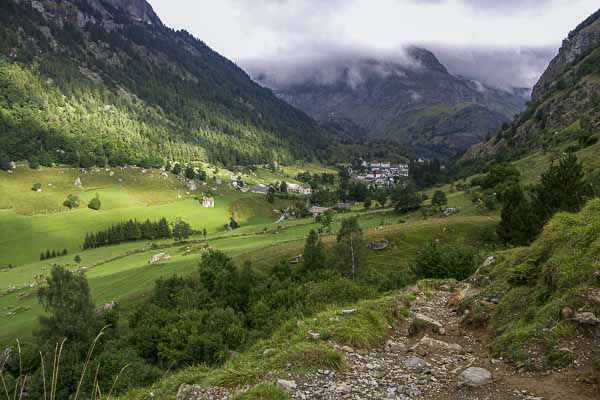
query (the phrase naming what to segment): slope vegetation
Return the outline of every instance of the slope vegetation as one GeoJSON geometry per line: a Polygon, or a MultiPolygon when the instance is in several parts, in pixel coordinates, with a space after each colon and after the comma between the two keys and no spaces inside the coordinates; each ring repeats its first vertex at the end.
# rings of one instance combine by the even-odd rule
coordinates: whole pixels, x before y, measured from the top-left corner
{"type": "Polygon", "coordinates": [[[165,159],[216,161],[231,164],[252,163],[313,157],[324,144],[322,135],[313,120],[278,99],[269,91],[254,83],[241,69],[184,31],[176,32],[164,26],[145,1],[131,2],[118,0],[18,1],[8,0],[0,3],[0,150],[4,159],[16,160],[27,159],[45,164],[56,162],[85,166],[136,164],[147,166],[158,165],[165,159]]]}

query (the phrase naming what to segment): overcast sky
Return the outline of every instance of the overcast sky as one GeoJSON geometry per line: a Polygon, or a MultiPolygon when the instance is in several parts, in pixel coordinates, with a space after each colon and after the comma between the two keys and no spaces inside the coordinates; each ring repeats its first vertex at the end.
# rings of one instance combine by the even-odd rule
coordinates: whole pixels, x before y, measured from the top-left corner
{"type": "MultiPolygon", "coordinates": [[[[459,49],[463,61],[487,54],[509,54],[517,56],[509,63],[520,62],[519,54],[524,54],[522,73],[514,78],[516,84],[533,83],[569,31],[600,7],[598,0],[148,0],[164,23],[176,29],[185,29],[201,39],[218,52],[242,65],[259,61],[264,63],[298,59],[308,59],[342,51],[393,53],[408,44],[422,44],[439,49],[459,49]]],[[[491,59],[480,64],[492,67],[494,63],[491,59]]]]}

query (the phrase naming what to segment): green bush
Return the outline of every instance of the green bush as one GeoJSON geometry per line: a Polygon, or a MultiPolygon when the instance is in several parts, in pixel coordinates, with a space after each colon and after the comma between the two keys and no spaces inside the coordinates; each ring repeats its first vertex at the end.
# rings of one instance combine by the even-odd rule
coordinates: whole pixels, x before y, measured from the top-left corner
{"type": "Polygon", "coordinates": [[[476,269],[478,257],[475,251],[467,247],[456,245],[441,245],[434,242],[427,242],[420,251],[415,262],[411,268],[418,279],[450,279],[463,280],[470,276],[476,269]]]}
{"type": "Polygon", "coordinates": [[[88,209],[89,208],[93,210],[100,210],[101,206],[101,202],[98,195],[96,195],[96,197],[91,200],[88,205],[88,209]]]}

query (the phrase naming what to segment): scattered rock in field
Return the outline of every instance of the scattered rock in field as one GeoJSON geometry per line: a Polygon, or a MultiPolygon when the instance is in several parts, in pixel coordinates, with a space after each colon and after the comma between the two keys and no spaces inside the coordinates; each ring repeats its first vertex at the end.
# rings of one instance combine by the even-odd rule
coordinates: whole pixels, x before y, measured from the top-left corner
{"type": "Polygon", "coordinates": [[[407,357],[403,362],[404,365],[407,369],[417,371],[423,371],[427,366],[427,365],[426,361],[418,357],[407,357]]]}
{"type": "Polygon", "coordinates": [[[344,394],[348,394],[352,392],[352,386],[351,386],[347,384],[342,384],[338,386],[337,386],[335,391],[338,393],[344,394]]]}
{"type": "Polygon", "coordinates": [[[80,177],[77,177],[75,181],[74,182],[74,186],[78,188],[81,188],[82,187],[82,183],[80,177]]]}
{"type": "Polygon", "coordinates": [[[574,310],[570,307],[566,306],[568,307],[564,307],[561,311],[561,317],[566,320],[572,319],[573,318],[575,314],[574,310]]]}
{"type": "Polygon", "coordinates": [[[155,255],[154,255],[149,262],[149,264],[153,264],[161,262],[167,260],[168,260],[172,257],[169,254],[165,253],[160,253],[155,255]]]}
{"type": "Polygon", "coordinates": [[[440,322],[433,319],[423,314],[417,313],[414,318],[409,328],[409,332],[411,335],[415,335],[425,329],[428,329],[435,333],[444,334],[445,332],[443,326],[440,322]]]}
{"type": "Polygon", "coordinates": [[[277,380],[277,386],[286,391],[289,392],[296,390],[297,386],[296,382],[282,379],[277,380]]]}
{"type": "Polygon", "coordinates": [[[262,356],[268,356],[276,352],[276,350],[272,348],[268,348],[264,350],[262,354],[264,355],[262,356]]]}
{"type": "Polygon", "coordinates": [[[597,318],[594,313],[590,312],[585,312],[581,313],[578,313],[574,315],[572,319],[576,322],[583,325],[596,325],[600,324],[600,319],[597,318]]]}
{"type": "Polygon", "coordinates": [[[455,353],[463,353],[464,349],[460,345],[453,343],[448,343],[425,336],[416,344],[411,348],[411,350],[423,356],[427,354],[432,351],[445,351],[455,353]]]}
{"type": "Polygon", "coordinates": [[[488,267],[496,263],[496,261],[497,261],[495,256],[490,256],[484,261],[483,265],[484,267],[488,267]]]}
{"type": "Polygon", "coordinates": [[[180,387],[176,396],[176,400],[193,400],[216,399],[228,399],[230,395],[226,389],[222,388],[206,388],[196,385],[192,385],[182,384],[180,387]]]}
{"type": "Polygon", "coordinates": [[[321,339],[321,334],[317,332],[315,332],[309,331],[309,335],[311,339],[316,341],[321,339]]]}
{"type": "Polygon", "coordinates": [[[485,369],[477,367],[469,367],[462,372],[459,377],[459,385],[463,386],[476,387],[480,387],[492,383],[492,376],[491,372],[485,369]]]}
{"type": "Polygon", "coordinates": [[[355,314],[357,310],[355,309],[350,309],[348,310],[342,310],[340,314],[344,316],[346,316],[350,315],[355,314]]]}
{"type": "Polygon", "coordinates": [[[387,352],[394,353],[399,353],[403,352],[407,349],[406,348],[405,344],[396,341],[390,340],[389,339],[386,343],[385,347],[387,352]]]}
{"type": "Polygon", "coordinates": [[[345,352],[348,353],[354,353],[354,349],[352,347],[348,346],[342,346],[340,349],[345,352]]]}

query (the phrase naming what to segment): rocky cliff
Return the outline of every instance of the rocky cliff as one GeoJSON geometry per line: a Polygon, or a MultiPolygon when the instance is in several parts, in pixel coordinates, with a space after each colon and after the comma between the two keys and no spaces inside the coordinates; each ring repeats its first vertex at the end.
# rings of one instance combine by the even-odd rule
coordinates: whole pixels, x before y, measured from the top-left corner
{"type": "Polygon", "coordinates": [[[600,130],[600,9],[572,31],[564,42],[557,56],[553,59],[535,87],[527,110],[523,113],[494,138],[471,148],[465,155],[467,159],[492,157],[500,154],[516,158],[538,151],[554,150],[552,151],[576,150],[594,144],[597,139],[594,135],[600,130]]]}

